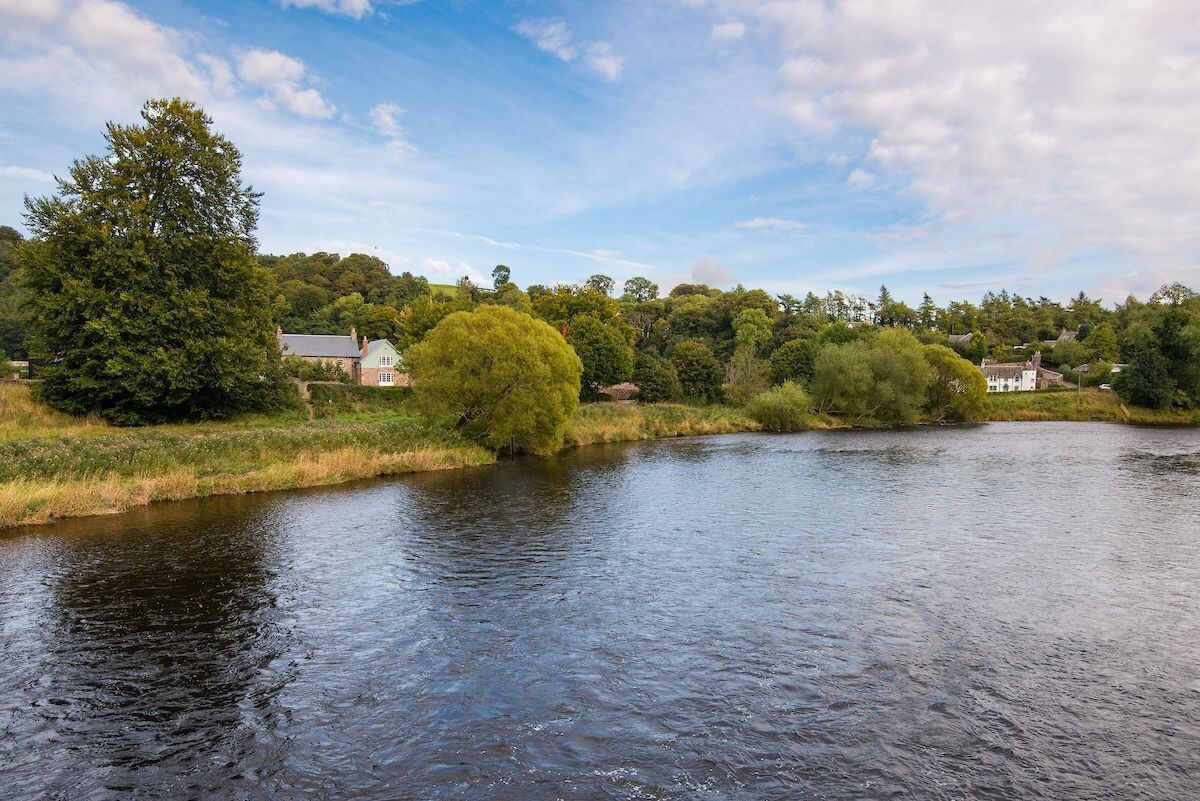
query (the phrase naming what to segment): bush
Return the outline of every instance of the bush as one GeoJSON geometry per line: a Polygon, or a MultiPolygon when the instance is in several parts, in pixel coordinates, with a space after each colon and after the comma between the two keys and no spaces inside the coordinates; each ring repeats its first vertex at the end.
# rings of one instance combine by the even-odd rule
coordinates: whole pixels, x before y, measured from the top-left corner
{"type": "Polygon", "coordinates": [[[746,407],[746,414],[769,431],[799,431],[807,428],[810,405],[808,396],[800,386],[789,381],[778,387],[760,393],[750,400],[746,407]]]}
{"type": "Polygon", "coordinates": [[[778,385],[791,381],[802,383],[811,379],[818,349],[814,343],[806,340],[797,339],[786,342],[773,352],[770,357],[771,382],[778,385]]]}
{"type": "Polygon", "coordinates": [[[665,401],[677,401],[682,398],[683,392],[677,371],[669,361],[660,357],[643,353],[636,358],[632,381],[638,387],[637,400],[641,402],[650,403],[665,401]]]}
{"type": "Polygon", "coordinates": [[[709,346],[694,340],[686,340],[677,344],[672,352],[671,361],[678,373],[685,397],[691,400],[706,402],[720,401],[724,371],[709,346]]]}
{"type": "Polygon", "coordinates": [[[283,359],[283,368],[286,375],[304,381],[333,381],[347,384],[351,382],[351,376],[334,361],[310,361],[294,354],[290,354],[283,359]]]}

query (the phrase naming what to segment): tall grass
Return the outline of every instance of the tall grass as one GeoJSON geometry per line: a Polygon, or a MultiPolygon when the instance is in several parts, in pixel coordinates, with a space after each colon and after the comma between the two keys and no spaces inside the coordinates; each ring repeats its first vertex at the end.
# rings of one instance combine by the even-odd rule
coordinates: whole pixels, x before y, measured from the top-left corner
{"type": "Polygon", "coordinates": [[[758,430],[760,426],[737,409],[725,406],[690,406],[678,404],[632,404],[598,403],[581,406],[577,409],[569,426],[566,439],[568,445],[581,445],[597,443],[627,441],[655,438],[727,433],[758,430]]]}
{"type": "Polygon", "coordinates": [[[1050,391],[999,393],[990,394],[991,412],[988,419],[994,421],[1087,421],[1127,423],[1147,425],[1200,425],[1200,410],[1183,410],[1177,409],[1155,410],[1124,404],[1115,392],[1095,389],[1085,389],[1080,392],[1072,391],[1050,391]]]}

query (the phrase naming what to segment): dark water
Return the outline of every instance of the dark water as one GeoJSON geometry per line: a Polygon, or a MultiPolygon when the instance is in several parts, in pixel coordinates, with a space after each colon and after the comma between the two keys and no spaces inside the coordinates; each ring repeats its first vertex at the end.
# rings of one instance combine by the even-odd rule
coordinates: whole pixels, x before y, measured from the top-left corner
{"type": "Polygon", "coordinates": [[[554,462],[526,462],[310,492],[188,502],[0,536],[0,795],[3,799],[200,798],[295,799],[1194,799],[1200,797],[1200,432],[1073,424],[995,424],[968,430],[723,437],[586,449],[554,462]]]}

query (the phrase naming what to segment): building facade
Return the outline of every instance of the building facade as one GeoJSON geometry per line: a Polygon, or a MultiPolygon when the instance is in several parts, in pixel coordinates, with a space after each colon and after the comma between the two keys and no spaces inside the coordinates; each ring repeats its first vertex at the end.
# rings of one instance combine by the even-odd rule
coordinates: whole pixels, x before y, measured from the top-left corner
{"type": "Polygon", "coordinates": [[[409,385],[408,375],[401,370],[400,354],[388,340],[382,339],[368,342],[365,336],[359,344],[356,329],[352,327],[349,336],[289,334],[277,327],[276,333],[282,358],[296,356],[306,361],[336,365],[350,376],[351,383],[358,385],[392,387],[409,385]]]}
{"type": "Polygon", "coordinates": [[[1064,374],[1041,367],[1041,354],[1039,350],[1030,360],[1023,363],[997,363],[987,359],[982,360],[980,367],[987,381],[987,389],[988,393],[1001,392],[1031,391],[1056,386],[1073,386],[1064,380],[1064,374]]]}

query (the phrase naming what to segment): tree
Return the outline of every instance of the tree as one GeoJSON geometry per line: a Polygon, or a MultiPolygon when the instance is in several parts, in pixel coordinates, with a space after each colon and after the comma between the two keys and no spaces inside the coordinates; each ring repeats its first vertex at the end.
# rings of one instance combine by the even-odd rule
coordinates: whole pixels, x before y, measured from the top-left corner
{"type": "Polygon", "coordinates": [[[1086,349],[1089,360],[1105,361],[1111,363],[1117,360],[1119,354],[1117,338],[1113,328],[1108,323],[1103,323],[1094,327],[1083,341],[1083,345],[1086,349]]]}
{"type": "Polygon", "coordinates": [[[676,368],[670,361],[650,354],[640,353],[636,357],[632,381],[638,387],[637,400],[649,403],[665,401],[679,401],[683,396],[683,391],[676,368]]]}
{"type": "Polygon", "coordinates": [[[732,325],[737,349],[749,349],[751,353],[755,353],[771,340],[773,322],[761,308],[749,308],[740,312],[733,318],[732,325]]]}
{"type": "Polygon", "coordinates": [[[675,345],[671,357],[671,362],[677,371],[684,396],[689,399],[701,401],[718,401],[721,396],[721,389],[724,373],[720,364],[708,346],[695,340],[686,340],[675,345]]]}
{"type": "Polygon", "coordinates": [[[841,345],[828,345],[819,352],[809,390],[820,410],[896,424],[912,424],[926,401],[926,391],[933,377],[933,369],[925,359],[923,345],[908,331],[901,329],[886,329],[872,339],[841,345]]]}
{"type": "Polygon", "coordinates": [[[546,323],[505,306],[482,306],[475,310],[455,312],[439,323],[424,339],[404,352],[413,380],[415,401],[421,410],[431,416],[454,415],[455,429],[497,450],[509,446],[537,453],[549,453],[561,446],[567,423],[578,402],[582,363],[560,334],[546,323]]]}
{"type": "Polygon", "coordinates": [[[495,289],[499,291],[503,285],[509,283],[511,274],[510,269],[504,265],[497,265],[492,271],[493,284],[495,289]]]}
{"type": "Polygon", "coordinates": [[[770,367],[772,384],[782,384],[789,381],[797,383],[805,383],[811,378],[818,349],[814,343],[806,340],[797,339],[784,343],[770,355],[770,367]]]}
{"type": "Polygon", "coordinates": [[[987,383],[982,371],[978,366],[962,358],[952,349],[941,345],[931,344],[924,347],[924,358],[934,370],[927,392],[925,408],[932,420],[954,422],[979,421],[986,418],[988,405],[987,394],[987,383]]]}
{"type": "Polygon", "coordinates": [[[22,247],[21,259],[34,332],[31,351],[41,361],[42,395],[51,405],[73,414],[96,412],[117,424],[139,424],[179,419],[215,418],[279,404],[283,397],[282,369],[270,314],[269,276],[254,259],[259,194],[241,184],[239,152],[229,140],[211,130],[211,119],[192,103],[177,99],[148,101],[142,110],[143,125],[107,125],[108,154],[76,160],[55,197],[26,200],[26,217],[33,238],[22,247]]]}
{"type": "Polygon", "coordinates": [[[634,353],[622,330],[614,325],[607,324],[591,314],[574,318],[566,338],[582,363],[581,392],[585,396],[595,392],[597,388],[622,382],[629,378],[634,366],[634,353]]]}
{"type": "Polygon", "coordinates": [[[1174,305],[1180,305],[1199,296],[1192,290],[1188,287],[1178,282],[1171,283],[1173,284],[1164,285],[1151,296],[1151,303],[1160,303],[1174,305]]]}
{"type": "Polygon", "coordinates": [[[625,299],[638,303],[648,302],[654,300],[658,297],[659,288],[658,285],[643,277],[633,277],[626,281],[623,288],[625,299]]]}
{"type": "Polygon", "coordinates": [[[726,367],[726,380],[722,387],[727,400],[736,405],[743,406],[753,397],[769,388],[769,363],[756,357],[751,347],[739,347],[726,367]]]}
{"type": "Polygon", "coordinates": [[[987,356],[987,341],[985,336],[980,331],[976,330],[972,332],[969,344],[966,351],[965,357],[974,363],[979,364],[987,356]]]}
{"type": "Polygon", "coordinates": [[[611,277],[601,274],[594,274],[588,278],[585,283],[585,287],[605,296],[610,296],[615,287],[615,282],[611,277]]]}

